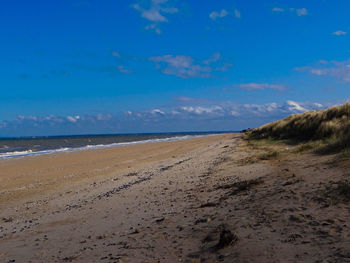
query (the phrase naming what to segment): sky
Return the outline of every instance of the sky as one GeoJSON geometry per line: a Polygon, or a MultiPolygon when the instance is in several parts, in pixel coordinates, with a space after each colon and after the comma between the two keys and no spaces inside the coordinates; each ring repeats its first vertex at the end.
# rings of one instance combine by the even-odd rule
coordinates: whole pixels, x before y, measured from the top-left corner
{"type": "Polygon", "coordinates": [[[3,0],[0,11],[0,136],[66,135],[73,134],[202,131],[231,131],[260,126],[265,123],[309,110],[321,109],[346,102],[350,94],[350,0],[265,0],[223,0],[219,1],[175,0],[3,0]]]}

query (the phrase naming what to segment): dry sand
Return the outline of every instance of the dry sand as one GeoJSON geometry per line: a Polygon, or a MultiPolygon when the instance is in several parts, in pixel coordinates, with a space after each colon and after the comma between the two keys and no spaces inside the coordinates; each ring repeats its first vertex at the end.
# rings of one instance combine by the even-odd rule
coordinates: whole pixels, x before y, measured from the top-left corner
{"type": "Polygon", "coordinates": [[[350,177],[348,163],[333,163],[334,156],[318,156],[311,154],[295,154],[285,150],[278,158],[270,160],[260,160],[266,149],[249,147],[239,134],[225,134],[181,141],[157,143],[4,160],[0,162],[0,261],[7,262],[350,262],[350,232],[348,224],[350,216],[350,202],[338,192],[339,182],[350,177]]]}

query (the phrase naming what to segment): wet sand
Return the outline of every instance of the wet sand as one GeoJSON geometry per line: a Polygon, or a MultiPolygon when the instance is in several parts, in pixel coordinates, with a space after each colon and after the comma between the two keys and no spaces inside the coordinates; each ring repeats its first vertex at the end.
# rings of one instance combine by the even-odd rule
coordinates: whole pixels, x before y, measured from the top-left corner
{"type": "Polygon", "coordinates": [[[4,262],[348,262],[350,258],[350,232],[347,222],[350,215],[349,202],[328,192],[329,187],[349,176],[348,167],[341,164],[334,165],[333,156],[318,156],[311,154],[293,154],[285,151],[278,158],[269,160],[256,158],[266,150],[252,147],[242,140],[241,134],[226,134],[173,142],[167,142],[12,159],[0,161],[0,260],[4,262]]]}

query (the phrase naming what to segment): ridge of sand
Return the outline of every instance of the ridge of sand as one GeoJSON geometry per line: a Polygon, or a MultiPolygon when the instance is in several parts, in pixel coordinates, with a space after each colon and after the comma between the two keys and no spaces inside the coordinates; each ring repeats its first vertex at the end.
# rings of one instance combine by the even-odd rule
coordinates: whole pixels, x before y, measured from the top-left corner
{"type": "MultiPolygon", "coordinates": [[[[333,199],[325,194],[330,185],[349,176],[348,170],[331,164],[333,156],[318,156],[310,154],[285,154],[273,160],[256,160],[263,150],[249,147],[238,133],[175,142],[145,145],[139,148],[119,150],[113,149],[74,155],[58,155],[54,158],[22,159],[21,170],[25,162],[35,172],[33,162],[51,165],[64,164],[60,171],[67,174],[64,180],[53,175],[44,178],[56,180],[53,188],[43,184],[36,186],[38,190],[20,195],[11,193],[16,186],[9,187],[9,192],[3,192],[2,200],[9,200],[2,203],[0,235],[0,261],[9,262],[65,262],[348,262],[350,258],[350,231],[347,225],[350,211],[349,202],[333,199]],[[69,176],[72,170],[80,172],[79,176],[69,176]],[[117,165],[113,169],[111,163],[117,165]]],[[[0,167],[11,167],[11,162],[0,163],[0,167]]],[[[28,181],[19,177],[18,182],[23,183],[28,181]]],[[[56,168],[45,172],[55,174],[56,168]]],[[[39,173],[34,173],[32,178],[36,178],[39,173]]]]}

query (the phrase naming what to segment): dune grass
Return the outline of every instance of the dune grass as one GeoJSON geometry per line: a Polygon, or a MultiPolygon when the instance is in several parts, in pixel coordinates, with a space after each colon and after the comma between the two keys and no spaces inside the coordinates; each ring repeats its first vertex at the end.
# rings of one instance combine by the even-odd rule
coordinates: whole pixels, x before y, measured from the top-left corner
{"type": "Polygon", "coordinates": [[[294,114],[282,120],[270,123],[255,129],[249,130],[246,135],[248,139],[269,141],[270,140],[288,140],[296,142],[299,144],[296,150],[300,152],[310,150],[312,150],[318,153],[326,153],[347,152],[350,148],[350,103],[345,104],[340,106],[336,106],[325,110],[311,111],[300,114],[294,114]]]}

